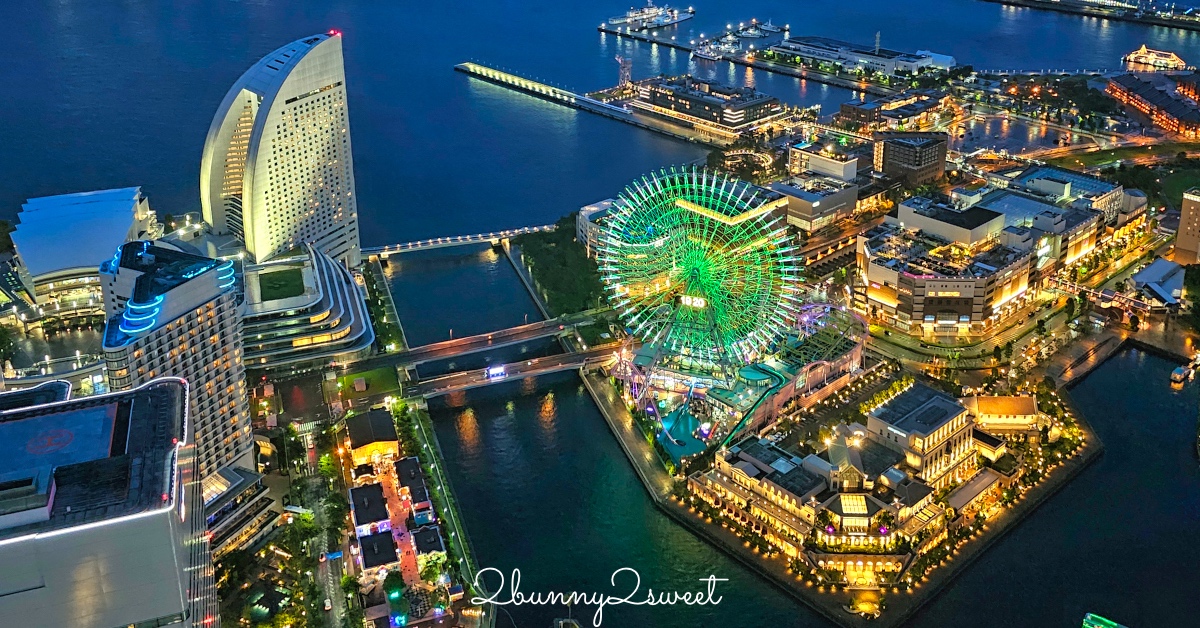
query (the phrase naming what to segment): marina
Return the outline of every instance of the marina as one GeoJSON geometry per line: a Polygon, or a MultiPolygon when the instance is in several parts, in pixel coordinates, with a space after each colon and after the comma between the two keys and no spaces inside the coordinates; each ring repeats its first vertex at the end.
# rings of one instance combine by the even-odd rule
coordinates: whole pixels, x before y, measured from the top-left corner
{"type": "Polygon", "coordinates": [[[878,96],[886,96],[896,94],[899,90],[860,80],[856,81],[821,72],[793,67],[757,58],[751,51],[741,49],[739,36],[732,31],[699,44],[686,43],[677,40],[673,37],[669,39],[644,32],[601,25],[598,30],[604,33],[684,51],[706,60],[723,60],[737,65],[782,75],[816,82],[878,96]]]}
{"type": "Polygon", "coordinates": [[[692,18],[696,13],[692,7],[682,10],[665,5],[661,6],[655,6],[652,0],[647,0],[647,5],[639,9],[631,8],[623,15],[609,18],[608,24],[626,25],[633,30],[643,30],[670,26],[692,18]]]}

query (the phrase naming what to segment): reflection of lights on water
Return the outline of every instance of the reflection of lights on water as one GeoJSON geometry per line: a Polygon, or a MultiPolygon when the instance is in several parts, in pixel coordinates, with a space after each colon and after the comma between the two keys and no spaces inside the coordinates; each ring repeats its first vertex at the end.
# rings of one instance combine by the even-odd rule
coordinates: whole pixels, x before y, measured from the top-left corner
{"type": "Polygon", "coordinates": [[[539,418],[544,422],[551,422],[557,417],[557,408],[554,393],[551,391],[545,395],[539,408],[539,418]]]}
{"type": "Polygon", "coordinates": [[[480,436],[478,420],[473,408],[467,407],[464,411],[459,414],[456,426],[460,439],[467,451],[473,453],[478,448],[480,441],[480,436]]]}

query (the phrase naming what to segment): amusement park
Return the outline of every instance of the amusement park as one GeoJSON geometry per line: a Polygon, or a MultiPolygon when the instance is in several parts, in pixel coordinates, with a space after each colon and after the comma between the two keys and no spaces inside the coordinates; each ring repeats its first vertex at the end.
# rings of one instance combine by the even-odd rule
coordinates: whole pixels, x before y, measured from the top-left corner
{"type": "Polygon", "coordinates": [[[599,240],[598,262],[609,301],[630,333],[612,372],[628,404],[658,427],[657,442],[676,468],[707,451],[726,446],[739,435],[762,428],[777,419],[784,410],[815,404],[862,369],[866,325],[857,315],[833,304],[807,301],[799,249],[779,210],[780,199],[769,191],[702,169],[672,169],[654,173],[628,186],[614,204],[599,240]]]}
{"type": "MultiPolygon", "coordinates": [[[[705,522],[696,531],[736,553],[749,547],[758,558],[780,558],[790,578],[819,592],[850,592],[850,604],[832,607],[834,616],[877,617],[883,608],[882,593],[912,593],[960,547],[977,537],[1061,460],[1075,456],[1086,436],[1053,395],[968,396],[867,349],[869,326],[861,316],[808,283],[795,229],[786,223],[786,201],[776,192],[702,168],[684,167],[655,171],[629,184],[608,208],[595,242],[598,268],[607,301],[627,333],[611,364],[608,379],[661,464],[656,473],[670,479],[672,504],[705,522]]],[[[895,603],[907,608],[920,602],[910,594],[895,603]]]]}

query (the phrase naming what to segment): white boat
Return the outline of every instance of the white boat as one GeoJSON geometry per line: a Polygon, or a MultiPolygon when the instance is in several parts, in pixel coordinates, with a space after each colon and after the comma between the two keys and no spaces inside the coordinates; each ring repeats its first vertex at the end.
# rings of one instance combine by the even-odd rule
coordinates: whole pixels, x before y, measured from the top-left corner
{"type": "Polygon", "coordinates": [[[718,40],[723,44],[736,44],[740,43],[739,38],[731,33],[728,33],[722,37],[718,40]]]}
{"type": "Polygon", "coordinates": [[[696,58],[713,61],[717,61],[721,59],[719,52],[708,46],[701,46],[691,51],[691,56],[696,58]]]}
{"type": "Polygon", "coordinates": [[[763,31],[771,33],[777,33],[782,32],[785,28],[774,25],[769,18],[765,23],[758,25],[763,31]]]}
{"type": "Polygon", "coordinates": [[[649,28],[665,26],[689,19],[694,16],[694,10],[691,6],[686,10],[681,10],[666,6],[655,6],[652,0],[647,0],[647,5],[639,9],[631,7],[624,15],[612,17],[608,21],[609,25],[629,24],[638,28],[649,28]]]}
{"type": "Polygon", "coordinates": [[[758,38],[765,37],[766,33],[755,25],[750,26],[738,31],[738,36],[749,38],[758,38]]]}

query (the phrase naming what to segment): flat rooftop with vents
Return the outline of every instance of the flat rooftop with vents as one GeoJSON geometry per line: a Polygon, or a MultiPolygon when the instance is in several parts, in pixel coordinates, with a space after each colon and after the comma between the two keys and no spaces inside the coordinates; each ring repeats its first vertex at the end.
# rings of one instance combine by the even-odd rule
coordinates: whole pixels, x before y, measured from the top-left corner
{"type": "Polygon", "coordinates": [[[390,515],[386,504],[386,500],[382,484],[375,483],[350,489],[351,505],[355,526],[361,526],[388,520],[390,515]]]}
{"type": "Polygon", "coordinates": [[[868,417],[886,424],[891,428],[906,434],[915,434],[923,437],[931,434],[957,417],[967,412],[966,408],[954,398],[925,384],[918,382],[873,411],[868,417]]]}
{"type": "Polygon", "coordinates": [[[204,613],[201,600],[189,600],[190,573],[209,564],[208,550],[188,552],[204,532],[200,495],[193,482],[194,452],[186,421],[187,389],[180,380],[159,379],[127,392],[42,404],[39,395],[47,390],[0,394],[0,512],[0,623],[28,628],[53,627],[111,628],[188,614],[204,613]]]}

